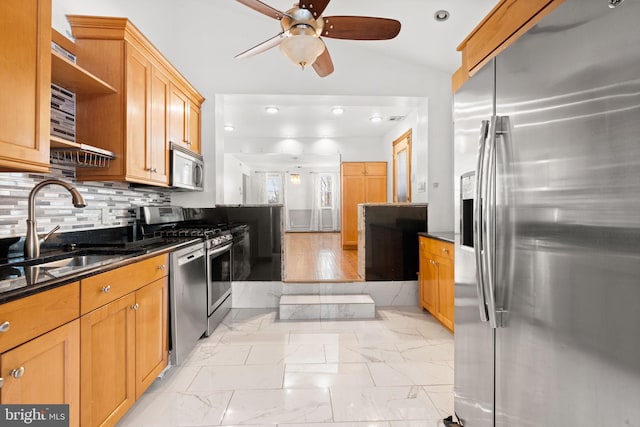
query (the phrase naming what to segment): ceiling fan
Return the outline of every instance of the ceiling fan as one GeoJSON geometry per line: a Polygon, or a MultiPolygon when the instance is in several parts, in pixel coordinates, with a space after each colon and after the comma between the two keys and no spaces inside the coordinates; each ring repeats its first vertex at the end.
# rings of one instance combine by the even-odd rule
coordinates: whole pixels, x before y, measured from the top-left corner
{"type": "Polygon", "coordinates": [[[292,8],[284,13],[258,0],[236,0],[239,2],[265,15],[280,21],[282,32],[275,36],[237,55],[236,58],[245,58],[258,54],[279,45],[282,52],[293,62],[303,68],[308,65],[312,65],[317,74],[321,77],[326,77],[334,71],[334,66],[328,51],[321,37],[354,40],[386,40],[391,39],[398,35],[402,24],[398,20],[384,18],[357,16],[339,16],[323,17],[322,14],[331,0],[302,0],[292,8]]]}

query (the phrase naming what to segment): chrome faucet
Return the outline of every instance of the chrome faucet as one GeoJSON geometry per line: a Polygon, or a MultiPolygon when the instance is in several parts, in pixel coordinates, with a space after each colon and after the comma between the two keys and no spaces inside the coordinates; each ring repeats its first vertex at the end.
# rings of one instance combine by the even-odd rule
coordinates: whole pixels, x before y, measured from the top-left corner
{"type": "Polygon", "coordinates": [[[35,198],[39,190],[45,186],[53,184],[61,185],[71,193],[72,197],[72,202],[75,207],[82,208],[86,206],[86,202],[78,190],[69,183],[56,179],[50,179],[38,183],[31,191],[28,198],[28,207],[27,230],[24,248],[24,255],[27,259],[40,257],[40,244],[50,237],[53,233],[59,229],[59,224],[55,227],[43,237],[39,238],[37,234],[35,215],[35,198]]]}

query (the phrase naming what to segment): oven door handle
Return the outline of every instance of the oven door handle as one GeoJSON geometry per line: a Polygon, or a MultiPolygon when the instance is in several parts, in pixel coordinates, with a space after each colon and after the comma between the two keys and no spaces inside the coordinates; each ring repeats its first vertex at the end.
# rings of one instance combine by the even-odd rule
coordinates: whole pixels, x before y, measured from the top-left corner
{"type": "Polygon", "coordinates": [[[209,256],[214,256],[229,250],[232,246],[232,243],[230,243],[226,245],[225,246],[213,249],[210,249],[208,253],[209,256]]]}

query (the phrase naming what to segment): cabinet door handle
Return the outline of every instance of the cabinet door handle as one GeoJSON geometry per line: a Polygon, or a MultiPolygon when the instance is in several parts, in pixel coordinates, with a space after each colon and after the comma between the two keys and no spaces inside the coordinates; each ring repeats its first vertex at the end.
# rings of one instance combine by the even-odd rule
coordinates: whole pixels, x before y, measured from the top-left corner
{"type": "Polygon", "coordinates": [[[25,369],[24,366],[19,367],[19,368],[11,370],[10,373],[11,376],[16,379],[20,379],[24,374],[25,373],[25,369]]]}
{"type": "Polygon", "coordinates": [[[105,293],[109,293],[111,289],[110,285],[108,285],[104,286],[101,290],[105,293]]]}
{"type": "Polygon", "coordinates": [[[186,140],[187,145],[192,145],[192,143],[189,139],[187,142],[186,140]]]}
{"type": "Polygon", "coordinates": [[[166,266],[163,264],[159,265],[158,264],[157,269],[163,271],[166,269],[166,266]]]}
{"type": "Polygon", "coordinates": [[[450,251],[446,248],[444,248],[443,247],[442,252],[448,254],[449,252],[450,251]]]}
{"type": "Polygon", "coordinates": [[[9,321],[6,321],[1,324],[0,325],[0,333],[2,333],[6,332],[10,329],[10,325],[11,326],[9,321]]]}
{"type": "Polygon", "coordinates": [[[136,303],[135,304],[131,306],[131,309],[135,311],[137,311],[139,309],[139,305],[140,304],[136,303]]]}

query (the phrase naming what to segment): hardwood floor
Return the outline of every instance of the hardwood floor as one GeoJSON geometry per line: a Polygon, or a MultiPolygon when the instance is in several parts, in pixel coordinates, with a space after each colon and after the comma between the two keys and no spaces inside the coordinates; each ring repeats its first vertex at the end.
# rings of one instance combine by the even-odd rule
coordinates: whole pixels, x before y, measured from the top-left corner
{"type": "Polygon", "coordinates": [[[343,282],[360,281],[357,270],[357,250],[342,250],[339,233],[285,233],[284,259],[286,272],[284,281],[289,282],[343,282]]]}

